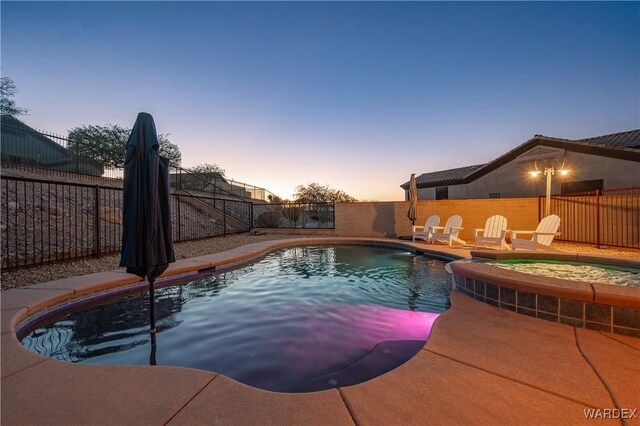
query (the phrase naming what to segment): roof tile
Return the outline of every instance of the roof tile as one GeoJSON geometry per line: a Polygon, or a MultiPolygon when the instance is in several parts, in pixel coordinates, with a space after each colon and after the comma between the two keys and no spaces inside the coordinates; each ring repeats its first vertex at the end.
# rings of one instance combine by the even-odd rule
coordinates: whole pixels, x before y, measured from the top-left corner
{"type": "MultiPolygon", "coordinates": [[[[422,174],[416,178],[417,187],[429,187],[441,182],[451,183],[456,181],[461,180],[485,167],[492,167],[499,160],[517,151],[526,145],[536,140],[558,141],[566,143],[581,145],[594,146],[616,150],[631,151],[636,152],[640,151],[640,129],[587,138],[574,140],[540,135],[536,135],[530,140],[488,163],[432,172],[422,174]]],[[[407,190],[410,182],[406,182],[400,186],[407,190]]]]}
{"type": "MultiPolygon", "coordinates": [[[[468,166],[421,174],[420,176],[416,177],[416,185],[444,182],[461,179],[484,165],[483,163],[478,165],[468,166]]],[[[402,185],[408,188],[409,182],[407,182],[402,185]]]]}

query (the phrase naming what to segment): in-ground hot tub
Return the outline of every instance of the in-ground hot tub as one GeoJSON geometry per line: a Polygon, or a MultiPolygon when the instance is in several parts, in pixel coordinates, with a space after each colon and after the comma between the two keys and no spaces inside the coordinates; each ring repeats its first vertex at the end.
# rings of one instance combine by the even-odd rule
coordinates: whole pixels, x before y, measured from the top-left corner
{"type": "MultiPolygon", "coordinates": [[[[163,283],[157,293],[157,347],[153,353],[157,364],[197,368],[221,373],[247,384],[272,391],[305,392],[355,384],[384,373],[405,362],[420,350],[429,336],[432,324],[438,314],[448,308],[450,288],[445,270],[446,261],[422,255],[406,248],[338,245],[292,247],[271,252],[258,261],[232,269],[218,270],[163,283]]],[[[48,315],[38,322],[21,326],[17,334],[25,346],[34,352],[61,360],[91,364],[149,364],[151,349],[149,331],[148,296],[143,288],[128,293],[48,315]]]]}
{"type": "Polygon", "coordinates": [[[450,264],[454,289],[478,300],[504,309],[537,318],[588,329],[640,337],[640,261],[605,257],[558,253],[527,253],[499,251],[473,251],[473,260],[457,261],[450,264]]]}

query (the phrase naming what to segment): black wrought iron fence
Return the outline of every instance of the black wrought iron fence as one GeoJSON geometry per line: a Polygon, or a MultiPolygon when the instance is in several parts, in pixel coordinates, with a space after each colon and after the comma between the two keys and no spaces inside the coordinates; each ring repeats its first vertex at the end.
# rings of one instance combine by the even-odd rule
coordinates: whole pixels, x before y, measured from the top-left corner
{"type": "MultiPolygon", "coordinates": [[[[96,181],[103,179],[123,179],[123,170],[121,166],[116,167],[117,162],[110,165],[95,159],[105,155],[103,151],[108,149],[87,141],[70,139],[56,134],[34,130],[18,121],[3,117],[1,128],[1,159],[3,167],[45,173],[49,175],[91,178],[96,181]],[[98,156],[87,155],[93,153],[98,156]]],[[[210,196],[233,198],[241,200],[254,199],[268,201],[277,198],[269,191],[260,187],[226,178],[216,173],[196,173],[173,163],[170,178],[173,187],[187,191],[203,192],[210,196]]],[[[124,149],[122,153],[124,161],[124,149]]]]}
{"type": "MultiPolygon", "coordinates": [[[[573,242],[595,243],[598,247],[602,245],[636,248],[640,248],[640,187],[627,188],[604,190],[558,195],[551,196],[551,213],[559,215],[561,219],[560,236],[556,239],[573,242]]],[[[544,200],[541,196],[539,203],[539,216],[542,217],[544,213],[544,200]]]]}
{"type": "Polygon", "coordinates": [[[335,228],[335,203],[309,203],[290,202],[286,203],[253,204],[253,226],[257,228],[282,228],[305,229],[331,229],[335,228]]]}
{"type": "Polygon", "coordinates": [[[186,191],[204,193],[216,196],[224,196],[228,198],[235,198],[243,200],[249,199],[267,201],[278,199],[274,194],[263,188],[226,178],[219,173],[195,172],[191,170],[180,167],[175,167],[172,171],[170,178],[172,186],[186,191]]]}
{"type": "Polygon", "coordinates": [[[174,193],[172,197],[174,225],[174,241],[178,242],[244,232],[249,231],[251,224],[251,203],[211,197],[196,196],[182,193],[174,193]]]}
{"type": "MultiPolygon", "coordinates": [[[[53,181],[49,180],[3,176],[0,182],[0,194],[2,201],[0,215],[2,266],[5,270],[52,262],[70,260],[116,252],[120,251],[122,230],[122,189],[107,186],[53,181]]],[[[245,232],[251,227],[251,202],[196,196],[175,191],[172,195],[172,220],[174,241],[178,242],[245,232]]]]}

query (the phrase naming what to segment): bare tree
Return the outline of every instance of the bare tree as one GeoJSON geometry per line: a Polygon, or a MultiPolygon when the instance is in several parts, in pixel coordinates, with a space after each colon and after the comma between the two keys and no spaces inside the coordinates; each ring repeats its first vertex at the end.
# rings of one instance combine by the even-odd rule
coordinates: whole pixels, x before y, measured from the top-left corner
{"type": "Polygon", "coordinates": [[[307,185],[301,185],[297,186],[294,195],[297,202],[356,202],[357,199],[347,194],[343,191],[334,189],[326,185],[321,185],[315,182],[307,185]]]}
{"type": "Polygon", "coordinates": [[[27,114],[28,111],[24,108],[18,107],[13,98],[18,91],[12,79],[8,77],[0,77],[0,113],[3,115],[8,115],[14,117],[27,114]]]}

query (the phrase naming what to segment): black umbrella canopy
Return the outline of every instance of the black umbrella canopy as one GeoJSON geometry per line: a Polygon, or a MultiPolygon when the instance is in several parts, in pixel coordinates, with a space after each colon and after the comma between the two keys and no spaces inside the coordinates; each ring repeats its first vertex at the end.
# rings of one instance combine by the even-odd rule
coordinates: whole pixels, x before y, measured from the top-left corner
{"type": "Polygon", "coordinates": [[[153,117],[147,113],[139,113],[134,126],[125,147],[123,230],[120,266],[126,267],[127,272],[135,274],[152,282],[167,269],[169,263],[175,261],[171,227],[169,174],[169,160],[158,154],[159,145],[153,117]]]}

